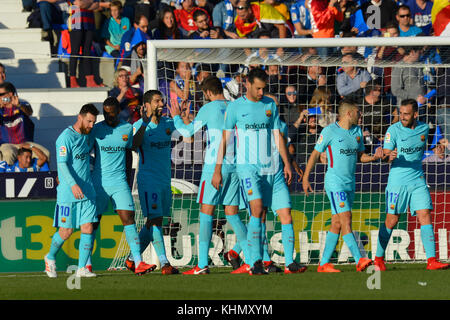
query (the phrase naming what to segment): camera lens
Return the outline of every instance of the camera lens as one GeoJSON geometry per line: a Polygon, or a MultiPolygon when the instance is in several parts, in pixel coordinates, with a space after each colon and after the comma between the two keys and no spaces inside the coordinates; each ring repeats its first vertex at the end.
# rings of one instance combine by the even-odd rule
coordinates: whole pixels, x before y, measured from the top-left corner
{"type": "Polygon", "coordinates": [[[2,97],[2,102],[7,103],[11,102],[11,98],[9,97],[2,97]]]}

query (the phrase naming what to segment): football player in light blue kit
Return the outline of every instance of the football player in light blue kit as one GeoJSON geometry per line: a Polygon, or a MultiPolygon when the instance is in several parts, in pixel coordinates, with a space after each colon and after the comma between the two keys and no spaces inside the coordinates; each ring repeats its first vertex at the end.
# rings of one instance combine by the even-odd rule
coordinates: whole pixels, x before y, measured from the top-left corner
{"type": "Polygon", "coordinates": [[[412,216],[416,216],[421,226],[421,238],[424,246],[427,259],[427,270],[448,269],[449,264],[439,262],[436,258],[434,233],[430,213],[433,208],[430,193],[424,177],[422,166],[422,160],[428,138],[429,128],[428,124],[418,121],[418,105],[415,99],[407,99],[402,101],[399,110],[400,121],[390,126],[386,133],[383,146],[385,156],[391,165],[386,192],[386,220],[380,227],[375,262],[375,266],[382,271],[386,270],[384,259],[385,251],[390,239],[393,229],[398,222],[400,214],[407,213],[408,206],[412,216]]]}
{"type": "Polygon", "coordinates": [[[323,129],[314,149],[307,163],[302,182],[303,189],[307,197],[309,191],[313,191],[309,182],[309,174],[319,159],[321,153],[327,151],[328,166],[325,177],[325,189],[331,204],[332,217],[330,229],[327,234],[324,251],[317,272],[340,272],[329,261],[338,241],[340,232],[357,264],[356,271],[363,271],[374,262],[370,259],[362,257],[351,226],[352,220],[351,212],[355,189],[355,173],[357,161],[368,162],[379,160],[383,157],[383,150],[379,147],[373,156],[364,153],[364,149],[362,130],[357,124],[360,117],[360,110],[352,101],[344,99],[340,102],[338,110],[339,120],[323,129]]]}
{"type": "MultiPolygon", "coordinates": [[[[238,214],[240,180],[235,171],[234,152],[225,156],[225,163],[222,167],[223,185],[218,191],[211,184],[222,134],[222,130],[224,122],[224,117],[228,103],[223,94],[223,88],[220,79],[214,76],[210,76],[202,81],[202,88],[204,95],[210,102],[201,107],[194,120],[187,125],[181,117],[182,112],[177,102],[173,100],[170,112],[174,119],[175,126],[180,134],[189,138],[206,125],[208,139],[197,201],[200,205],[199,224],[199,249],[197,266],[183,273],[187,275],[208,274],[208,254],[212,236],[213,222],[213,217],[216,206],[220,204],[224,205],[227,222],[231,225],[237,237],[237,241],[244,249],[244,257],[248,257],[247,246],[247,230],[238,214]]],[[[190,109],[185,104],[184,113],[190,109]]],[[[240,273],[237,268],[231,273],[240,273]]]]}
{"type": "MultiPolygon", "coordinates": [[[[133,140],[133,129],[132,125],[119,119],[120,107],[118,100],[114,97],[109,97],[103,103],[103,112],[105,120],[96,124],[92,130],[90,137],[95,156],[94,169],[92,173],[93,182],[96,187],[96,198],[97,214],[99,222],[94,225],[94,237],[103,213],[107,211],[109,202],[112,201],[114,210],[116,211],[120,218],[124,227],[125,236],[133,256],[136,267],[134,269],[135,274],[140,275],[153,271],[156,267],[155,265],[150,265],[142,261],[139,239],[134,218],[134,203],[130,188],[127,181],[126,172],[126,149],[134,149],[133,140]]],[[[88,260],[86,268],[92,268],[91,260],[88,260]]]]}
{"type": "Polygon", "coordinates": [[[304,268],[293,261],[294,235],[290,210],[291,206],[288,188],[276,188],[282,184],[286,185],[285,179],[290,183],[292,176],[291,167],[286,146],[280,132],[281,125],[276,104],[273,99],[263,95],[268,77],[267,73],[258,67],[250,71],[246,84],[247,88],[246,95],[230,103],[227,109],[222,140],[213,177],[212,184],[218,190],[222,182],[222,165],[232,131],[235,130],[236,140],[236,170],[240,179],[243,196],[249,207],[251,215],[247,227],[247,239],[251,257],[249,263],[251,267],[249,274],[267,274],[262,261],[263,256],[262,233],[262,222],[268,207],[275,209],[281,221],[283,234],[282,241],[284,247],[286,262],[285,273],[292,273],[303,272],[304,268]],[[284,167],[281,175],[272,174],[279,171],[280,161],[272,162],[273,148],[278,148],[284,167]]]}
{"type": "MultiPolygon", "coordinates": [[[[163,236],[162,225],[163,217],[170,217],[171,213],[172,198],[171,183],[171,137],[175,127],[172,119],[161,115],[164,106],[162,92],[155,90],[150,90],[144,93],[143,99],[144,105],[141,110],[141,118],[133,124],[134,138],[134,144],[137,148],[139,155],[139,164],[137,177],[137,181],[140,203],[143,214],[147,219],[139,234],[141,255],[145,250],[151,241],[152,242],[162,267],[161,272],[165,275],[178,274],[179,270],[170,265],[167,259],[163,236]]],[[[128,268],[132,268],[134,264],[130,256],[126,262],[128,268]]]]}
{"type": "Polygon", "coordinates": [[[96,275],[88,270],[85,266],[91,251],[93,242],[93,223],[97,222],[96,208],[95,203],[96,193],[92,183],[89,160],[89,147],[88,136],[94,125],[99,112],[93,104],[86,104],[81,108],[75,124],[65,129],[56,140],[56,152],[58,176],[57,197],[53,226],[59,229],[53,235],[49,252],[44,258],[45,262],[45,271],[50,278],[56,278],[56,256],[63,244],[72,234],[75,228],[81,228],[79,247],[79,255],[77,277],[95,277],[96,275]]]}

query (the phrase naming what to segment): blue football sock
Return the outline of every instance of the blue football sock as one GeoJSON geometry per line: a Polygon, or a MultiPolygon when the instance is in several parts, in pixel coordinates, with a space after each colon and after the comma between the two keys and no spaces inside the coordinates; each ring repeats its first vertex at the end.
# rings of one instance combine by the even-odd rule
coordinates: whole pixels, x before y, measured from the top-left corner
{"type": "Polygon", "coordinates": [[[380,227],[379,229],[378,240],[377,244],[376,257],[384,257],[385,255],[385,251],[390,240],[391,235],[393,230],[386,227],[385,223],[383,223],[380,227]]]}
{"type": "Polygon", "coordinates": [[[421,238],[425,251],[427,259],[434,257],[436,257],[435,248],[435,240],[433,228],[431,224],[427,224],[429,225],[422,225],[420,229],[421,231],[421,238]]]}
{"type": "Polygon", "coordinates": [[[87,260],[86,265],[92,265],[92,255],[94,247],[94,245],[97,229],[94,229],[92,233],[93,239],[93,243],[91,251],[87,260]]]}
{"type": "Polygon", "coordinates": [[[136,225],[135,224],[132,224],[124,226],[124,230],[126,238],[128,244],[136,266],[138,266],[142,260],[140,252],[140,245],[139,236],[136,229],[136,225]]]}
{"type": "Polygon", "coordinates": [[[262,257],[263,261],[271,261],[271,259],[268,250],[268,243],[266,231],[266,224],[262,222],[261,225],[261,234],[262,252],[262,257]]]}
{"type": "Polygon", "coordinates": [[[162,226],[154,226],[156,225],[152,226],[153,232],[153,245],[155,249],[157,255],[159,259],[161,265],[164,266],[168,261],[166,255],[165,247],[164,242],[162,230],[162,226]]]}
{"type": "Polygon", "coordinates": [[[199,224],[200,222],[199,231],[199,241],[198,264],[198,268],[204,268],[208,266],[209,249],[212,236],[212,228],[213,216],[200,212],[199,216],[199,224]]]}
{"type": "Polygon", "coordinates": [[[338,242],[339,238],[339,233],[337,234],[330,231],[328,231],[326,237],[324,250],[322,256],[320,263],[321,266],[329,262],[338,242]]]}
{"type": "Polygon", "coordinates": [[[235,245],[232,250],[236,252],[239,255],[242,249],[244,256],[244,261],[247,262],[250,256],[250,254],[248,245],[247,240],[247,228],[243,222],[241,220],[238,214],[234,215],[226,215],[226,218],[232,227],[234,232],[236,235],[237,241],[235,245]]]}
{"type": "Polygon", "coordinates": [[[79,255],[78,268],[82,268],[86,266],[86,263],[91,252],[93,244],[93,236],[94,235],[90,234],[81,233],[79,245],[79,255]]]}
{"type": "Polygon", "coordinates": [[[355,237],[353,233],[351,232],[343,236],[343,239],[347,245],[356,263],[358,263],[360,258],[361,258],[361,254],[355,237]]]}
{"type": "Polygon", "coordinates": [[[249,220],[248,227],[247,238],[249,250],[250,258],[248,263],[251,267],[257,261],[262,259],[262,254],[261,231],[261,226],[262,228],[261,218],[257,218],[252,215],[249,220]]]}
{"type": "Polygon", "coordinates": [[[294,231],[292,223],[290,224],[282,224],[282,242],[284,250],[285,260],[285,266],[289,266],[290,264],[294,262],[293,257],[295,241],[294,231]]]}
{"type": "Polygon", "coordinates": [[[47,258],[51,260],[56,260],[56,255],[57,253],[64,243],[64,241],[61,237],[58,231],[53,235],[49,253],[47,254],[47,258]]]}

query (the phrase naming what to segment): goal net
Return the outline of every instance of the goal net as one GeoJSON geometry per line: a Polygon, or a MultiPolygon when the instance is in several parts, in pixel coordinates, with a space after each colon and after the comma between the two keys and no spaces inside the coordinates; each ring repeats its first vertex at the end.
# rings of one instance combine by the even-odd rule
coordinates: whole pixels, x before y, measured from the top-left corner
{"type": "MultiPolygon", "coordinates": [[[[227,40],[205,40],[149,41],[148,46],[146,84],[148,89],[158,89],[166,96],[167,104],[174,98],[190,100],[193,117],[206,102],[200,88],[202,80],[211,73],[222,80],[227,100],[233,100],[245,94],[245,81],[249,70],[256,66],[264,67],[270,77],[265,92],[277,102],[282,120],[288,125],[291,150],[302,171],[322,129],[337,119],[336,111],[340,100],[345,97],[354,100],[361,109],[360,125],[363,130],[366,153],[373,153],[380,147],[388,126],[399,120],[398,107],[401,100],[411,97],[419,102],[419,120],[428,124],[430,129],[423,162],[423,168],[433,201],[432,220],[435,236],[437,258],[448,260],[450,220],[447,197],[449,147],[447,138],[450,130],[446,125],[450,112],[450,67],[449,41],[431,37],[408,38],[277,39],[227,40]],[[318,54],[318,47],[328,47],[326,56],[318,54]],[[187,93],[186,97],[180,96],[180,92],[187,93]]],[[[205,131],[199,130],[189,144],[174,134],[172,144],[172,181],[173,201],[171,218],[165,221],[164,229],[166,250],[169,262],[174,266],[189,267],[197,264],[199,218],[199,206],[196,202],[206,140],[205,131]]],[[[298,173],[294,173],[293,182],[290,187],[295,238],[295,260],[303,264],[317,264],[324,248],[326,233],[331,224],[330,203],[324,191],[324,178],[326,170],[326,153],[309,176],[314,193],[305,197],[298,173]]],[[[385,193],[389,171],[389,164],[378,162],[364,164],[358,163],[356,173],[356,192],[352,210],[352,227],[363,255],[374,258],[377,245],[378,231],[386,216],[386,197],[393,196],[385,193]]],[[[386,251],[386,261],[424,262],[426,258],[420,234],[420,225],[408,210],[408,214],[401,214],[386,251]]],[[[215,215],[213,236],[209,252],[210,266],[228,266],[222,255],[234,247],[236,238],[224,215],[223,209],[219,208],[215,215]]],[[[270,257],[276,264],[284,264],[284,254],[281,239],[281,223],[270,210],[267,216],[267,238],[270,257]]],[[[350,263],[355,261],[341,237],[332,259],[332,263],[350,263]]],[[[121,268],[129,251],[124,236],[111,268],[121,268]]],[[[136,200],[138,230],[144,224],[138,200],[136,200]]],[[[148,247],[144,258],[156,264],[157,260],[148,247]]],[[[244,222],[248,221],[248,212],[239,211],[244,222]]],[[[135,200],[138,191],[134,188],[135,200]]]]}

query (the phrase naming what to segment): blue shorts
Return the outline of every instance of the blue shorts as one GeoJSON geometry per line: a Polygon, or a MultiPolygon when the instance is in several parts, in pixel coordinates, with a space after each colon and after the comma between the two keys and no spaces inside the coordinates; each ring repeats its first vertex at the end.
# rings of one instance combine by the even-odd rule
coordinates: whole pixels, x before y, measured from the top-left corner
{"type": "Polygon", "coordinates": [[[96,198],[97,214],[100,215],[106,211],[108,207],[109,201],[112,201],[114,210],[121,210],[134,211],[135,209],[134,203],[129,185],[125,183],[126,184],[120,184],[116,186],[98,186],[96,189],[96,198]]]}
{"type": "Polygon", "coordinates": [[[409,206],[411,216],[416,216],[416,211],[426,209],[432,210],[433,208],[432,201],[429,190],[425,182],[419,182],[406,185],[402,185],[396,186],[388,185],[386,189],[386,212],[390,214],[397,214],[406,213],[409,206]]]}
{"type": "Polygon", "coordinates": [[[172,195],[171,185],[164,186],[153,184],[142,183],[138,183],[138,189],[140,204],[142,210],[143,216],[149,219],[160,217],[171,217],[172,195]]]}
{"type": "Polygon", "coordinates": [[[354,190],[339,190],[335,189],[331,190],[326,189],[326,192],[331,204],[331,210],[333,215],[338,214],[344,212],[351,211],[354,199],[354,190]]]}
{"type": "Polygon", "coordinates": [[[222,178],[223,182],[223,186],[218,190],[213,187],[211,181],[214,173],[204,172],[201,177],[200,186],[197,198],[197,202],[200,204],[216,205],[235,206],[239,206],[239,193],[240,183],[238,178],[237,173],[233,172],[223,174],[222,178]]]}
{"type": "Polygon", "coordinates": [[[88,200],[79,201],[75,202],[57,202],[55,207],[53,227],[59,227],[71,229],[78,229],[82,225],[88,223],[94,223],[98,221],[96,210],[96,206],[94,202],[88,199],[88,200]]]}
{"type": "Polygon", "coordinates": [[[256,173],[241,173],[239,174],[241,186],[241,203],[240,208],[250,208],[249,203],[251,200],[262,199],[264,207],[271,208],[274,213],[278,210],[285,208],[291,208],[291,202],[289,190],[286,183],[283,171],[279,171],[273,175],[260,175],[256,173]]]}

